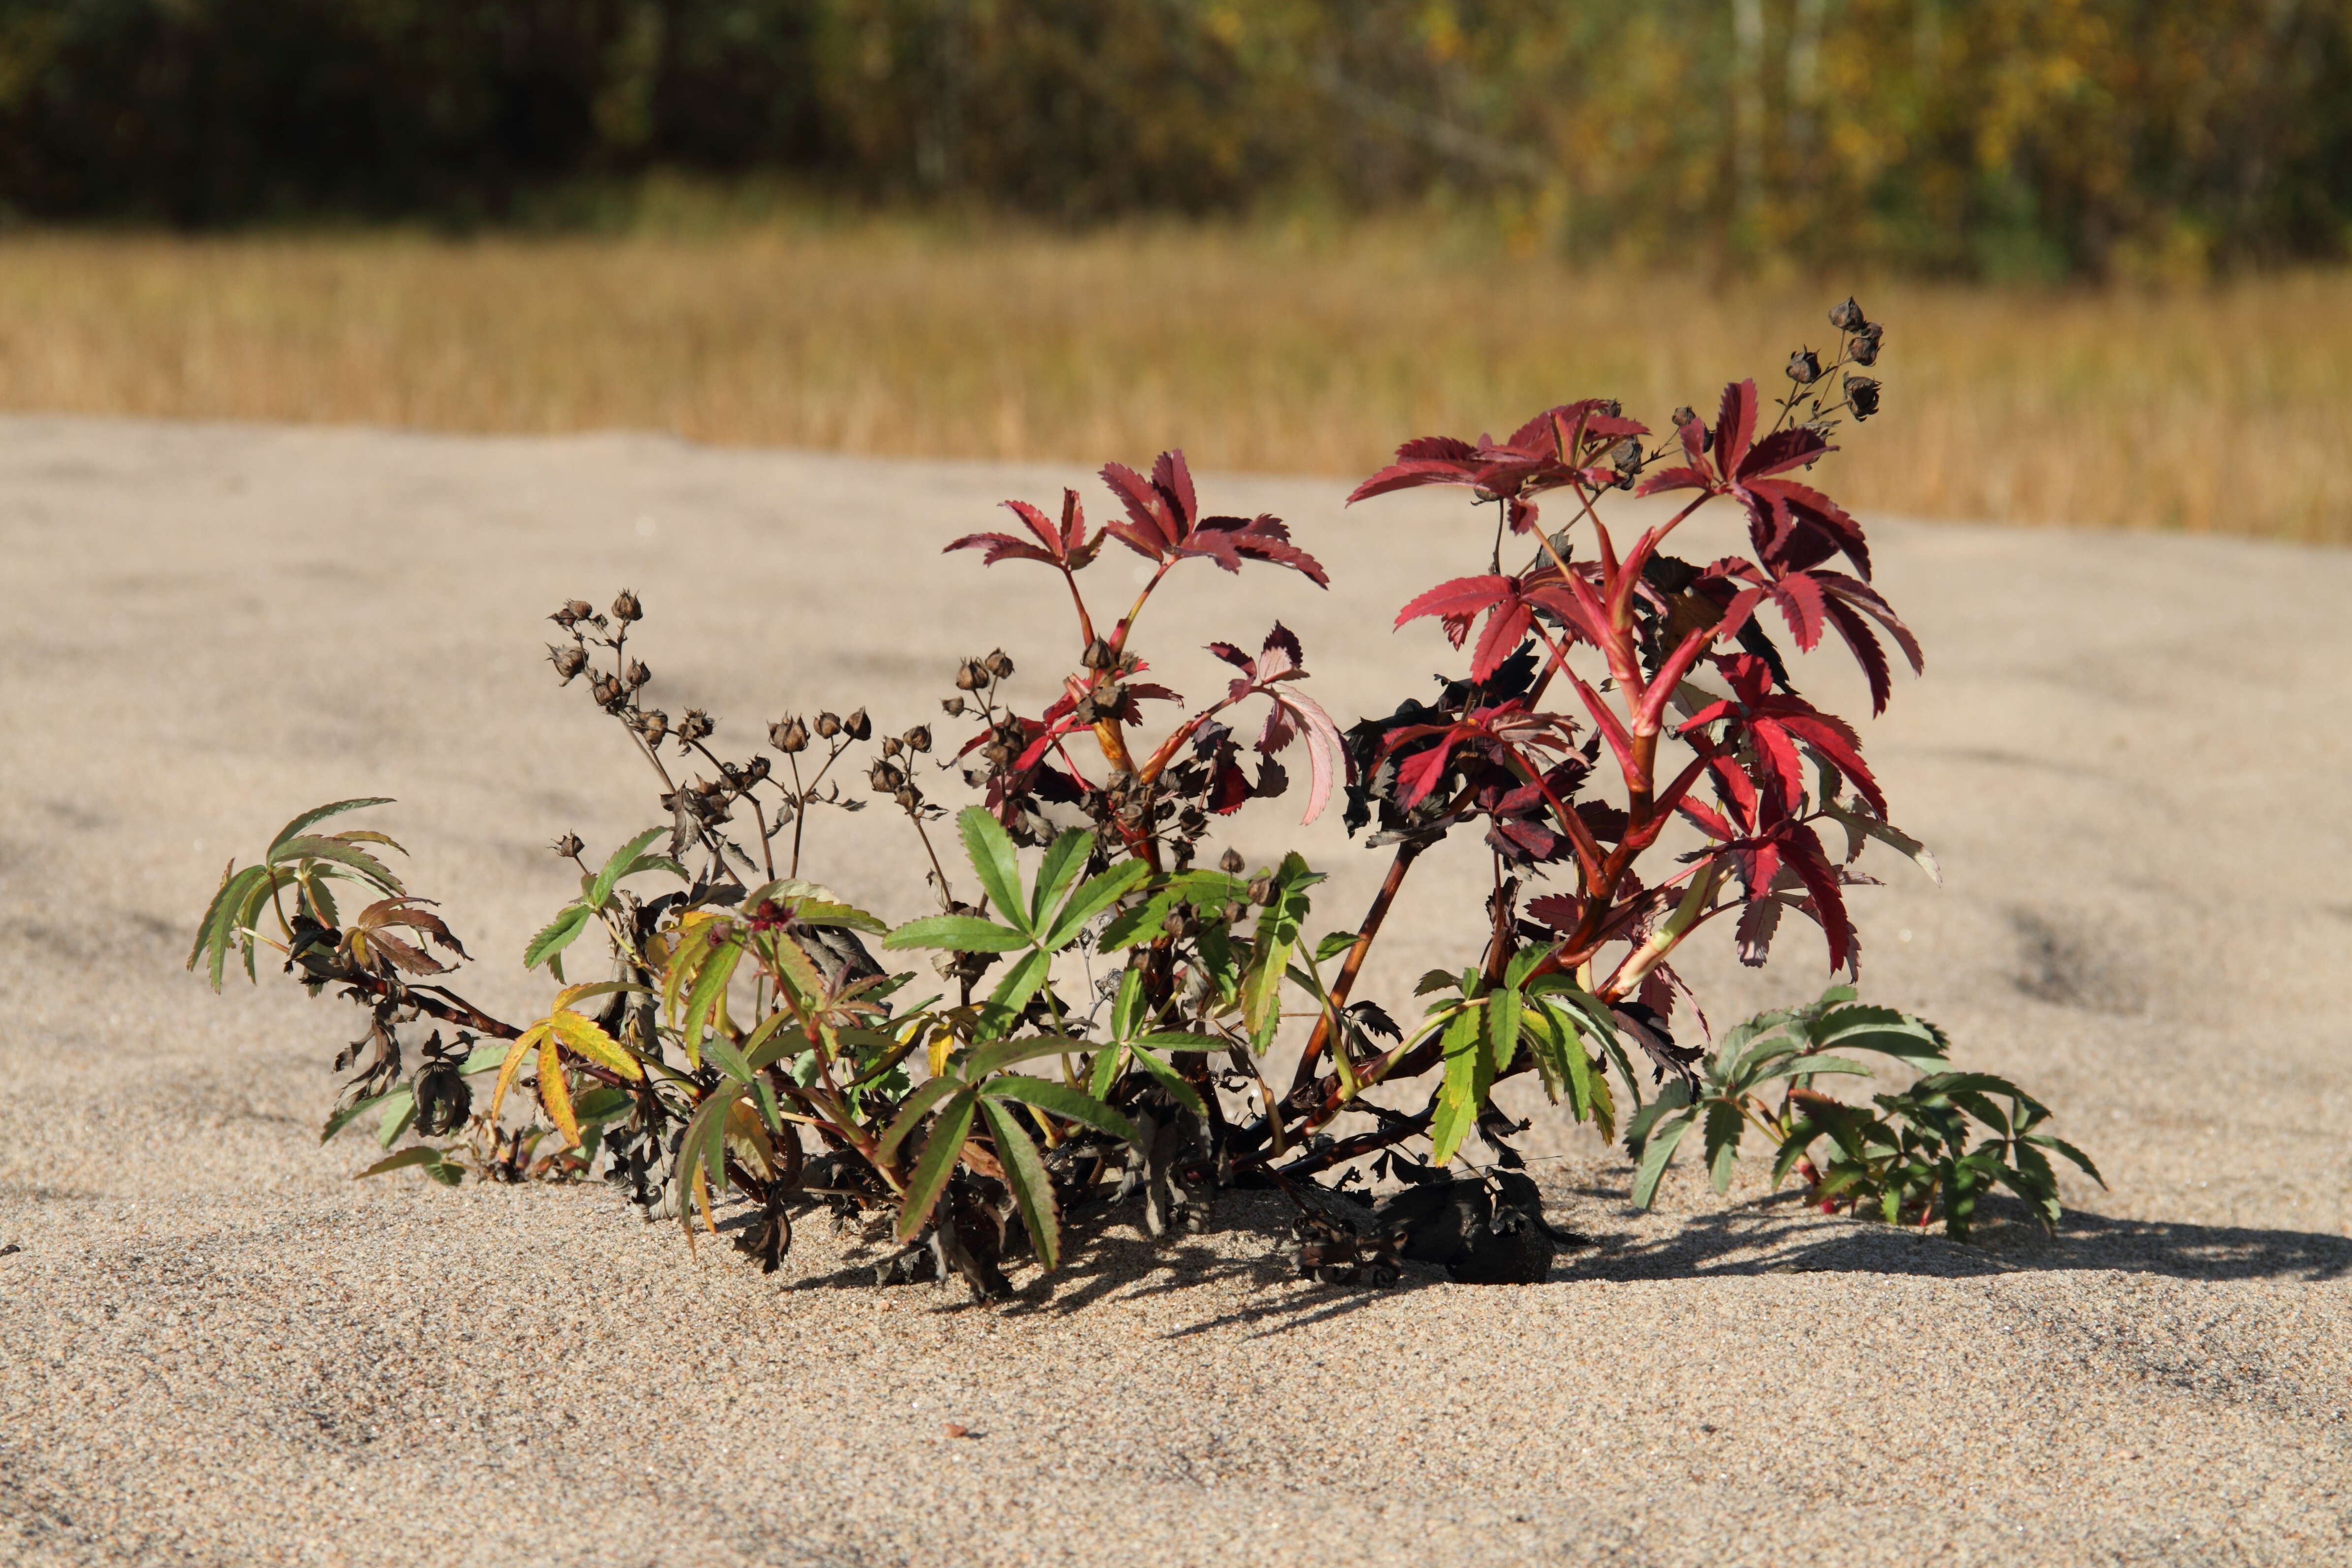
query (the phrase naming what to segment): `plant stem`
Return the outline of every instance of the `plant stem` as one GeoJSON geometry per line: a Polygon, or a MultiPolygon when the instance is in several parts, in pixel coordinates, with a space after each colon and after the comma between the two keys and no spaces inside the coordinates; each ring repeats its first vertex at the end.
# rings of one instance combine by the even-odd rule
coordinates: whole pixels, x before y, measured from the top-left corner
{"type": "Polygon", "coordinates": [[[1344,1039],[1335,1044],[1332,1037],[1355,982],[1390,910],[1409,868],[1425,846],[1412,840],[1399,846],[1383,882],[1360,926],[1356,942],[1349,948],[1338,976],[1328,993],[1328,1001],[1301,1056],[1286,1104],[1315,1080],[1315,1066],[1327,1047],[1336,1052],[1346,1048],[1344,1039]]]}

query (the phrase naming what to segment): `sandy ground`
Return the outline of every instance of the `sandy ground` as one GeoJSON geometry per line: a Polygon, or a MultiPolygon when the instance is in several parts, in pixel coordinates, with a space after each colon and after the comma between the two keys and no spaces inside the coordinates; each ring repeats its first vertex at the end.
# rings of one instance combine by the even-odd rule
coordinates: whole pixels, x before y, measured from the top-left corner
{"type": "MultiPolygon", "coordinates": [[[[2071,1181],[2063,1233],[1975,1248],[1800,1212],[1748,1181],[1720,1203],[1684,1169],[1653,1216],[1630,1212],[1622,1158],[1574,1130],[1538,1128],[1553,1216],[1599,1237],[1540,1287],[1333,1290],[1290,1280],[1275,1207],[1229,1198],[1210,1235],[1157,1252],[1122,1226],[1065,1275],[991,1310],[950,1290],[857,1286],[858,1243],[814,1220],[774,1278],[591,1192],[351,1182],[373,1145],[317,1140],[349,1014],[281,982],[214,999],[179,964],[218,871],[309,803],[368,793],[478,955],[480,999],[520,1016],[536,998],[513,955],[570,889],[544,843],[566,828],[606,847],[653,816],[620,738],[538,661],[548,607],[633,583],[650,606],[643,647],[666,706],[708,705],[740,742],[789,707],[868,705],[885,726],[932,718],[953,659],[1003,638],[1028,678],[1066,656],[1052,579],[937,553],[1006,494],[1050,499],[1061,474],[693,449],[654,437],[474,441],[378,434],[22,419],[0,422],[0,1558],[21,1563],[2326,1563],[2352,1561],[2352,830],[2344,776],[2352,761],[2352,556],[2199,540],[1883,525],[1880,583],[1926,638],[1931,665],[1869,734],[1898,817],[1939,852],[1946,888],[1892,860],[1859,902],[1868,992],[1946,1022],[1965,1062],[2022,1076],[2102,1163],[2113,1190],[2071,1181]]],[[[1336,569],[1331,595],[1270,573],[1199,578],[1156,616],[1174,683],[1210,689],[1202,642],[1289,622],[1341,719],[1418,688],[1440,650],[1433,631],[1387,632],[1393,607],[1430,578],[1475,569],[1481,526],[1454,502],[1400,499],[1343,515],[1333,483],[1247,479],[1206,486],[1219,510],[1276,510],[1336,569]]],[[[1427,963],[1462,963],[1481,889],[1468,855],[1416,872],[1384,956],[1391,1000],[1427,963]]],[[[811,871],[902,918],[912,846],[869,813],[814,856],[811,871]]],[[[1761,977],[1711,951],[1690,967],[1718,1023],[1822,984],[1820,944],[1796,934],[1761,977]]],[[[1361,907],[1377,861],[1325,824],[1304,835],[1333,926],[1361,907]]],[[[1276,807],[1238,835],[1254,858],[1287,841],[1276,807]]],[[[1823,662],[1807,689],[1851,705],[1853,684],[1823,662]]]]}

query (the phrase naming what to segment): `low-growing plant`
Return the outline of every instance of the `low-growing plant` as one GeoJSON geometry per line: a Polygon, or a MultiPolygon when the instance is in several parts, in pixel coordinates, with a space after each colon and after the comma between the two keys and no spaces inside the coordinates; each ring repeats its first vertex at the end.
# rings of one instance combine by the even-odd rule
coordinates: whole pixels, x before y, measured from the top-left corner
{"type": "Polygon", "coordinates": [[[1703,927],[1729,919],[1741,960],[1759,965],[1791,912],[1821,928],[1832,971],[1858,967],[1845,892],[1870,842],[1934,863],[1894,826],[1853,728],[1800,696],[1768,609],[1801,654],[1833,634],[1860,663],[1876,713],[1891,696],[1887,638],[1916,670],[1921,649],[1875,588],[1861,525],[1801,479],[1840,424],[1877,411],[1880,331],[1850,300],[1832,313],[1838,351],[1792,354],[1776,403],[1746,381],[1724,388],[1712,421],[1681,408],[1663,439],[1604,400],[1548,408],[1503,440],[1415,439],[1348,499],[1453,484],[1495,512],[1486,570],[1437,584],[1402,608],[1398,626],[1435,618],[1468,668],[1344,731],[1309,694],[1300,640],[1278,622],[1255,646],[1208,645],[1234,671],[1223,693],[1194,708],[1153,678],[1139,628],[1165,580],[1191,562],[1328,578],[1278,519],[1206,514],[1182,455],[1102,469],[1118,513],[1095,527],[1072,490],[1055,510],[1008,500],[1017,531],[968,534],[947,546],[1057,575],[1073,611],[1072,667],[1024,713],[1002,650],[961,661],[942,710],[969,733],[940,761],[927,723],[880,735],[865,710],[776,720],[762,748],[721,754],[710,716],[649,707],[635,595],[560,607],[551,663],[618,725],[658,782],[662,820],[592,864],[576,835],[555,841],[581,885],[522,954],[559,985],[542,1018],[520,1026],[490,1016],[444,983],[463,947],[383,860],[383,835],[321,825],[381,799],[343,800],[295,817],[254,866],[228,868],[189,956],[213,982],[267,946],[314,993],[332,986],[367,1016],[327,1137],[374,1110],[379,1141],[419,1140],[362,1173],[412,1167],[439,1181],[603,1178],[692,1234],[734,1190],[753,1205],[736,1244],[773,1269],[811,1205],[887,1219],[902,1247],[880,1276],[957,1275],[988,1296],[1019,1247],[1055,1268],[1070,1215],[1137,1198],[1151,1235],[1197,1223],[1217,1187],[1278,1187],[1298,1205],[1302,1267],[1323,1279],[1391,1279],[1399,1258],[1443,1262],[1463,1279],[1541,1279],[1558,1240],[1511,1146],[1496,1086],[1527,1072],[1574,1119],[1627,1137],[1642,1205],[1693,1125],[1722,1189],[1745,1128],[1761,1131],[1816,1200],[1965,1232],[1979,1194],[2000,1182],[2055,1215],[2046,1148],[2090,1163],[2037,1129],[2047,1111],[2002,1079],[1936,1071],[1868,1110],[1831,1100],[1815,1080],[1863,1069],[1839,1049],[1940,1063],[1940,1034],[1845,994],[1742,1026],[1708,1053],[1677,1037],[1675,952],[1703,927]],[[1356,992],[1411,868],[1440,839],[1479,837],[1492,876],[1455,968],[1423,976],[1426,1012],[1409,1028],[1356,992]],[[1309,939],[1315,873],[1297,852],[1253,868],[1232,851],[1197,864],[1221,819],[1290,791],[1300,765],[1307,822],[1340,799],[1349,830],[1389,856],[1381,889],[1355,925],[1309,939]],[[803,877],[809,822],[880,796],[919,840],[932,910],[895,925],[803,877]],[[1717,500],[1745,512],[1750,552],[1700,563],[1667,552],[1677,528],[1717,500]],[[1113,541],[1149,564],[1141,588],[1114,618],[1097,616],[1081,577],[1113,541]],[[1601,505],[1625,494],[1688,498],[1620,545],[1601,505]],[[1441,1175],[1475,1135],[1500,1167],[1472,1182],[1441,1175]],[[593,931],[610,970],[583,983],[564,974],[593,931]],[[945,772],[978,796],[953,815],[931,798],[945,772]],[[925,951],[935,989],[883,961],[925,951]],[[1373,1214],[1367,1173],[1407,1189],[1373,1214]],[[513,1127],[505,1113],[521,1085],[540,1116],[513,1127]],[[371,900],[345,916],[335,883],[371,900]]]}

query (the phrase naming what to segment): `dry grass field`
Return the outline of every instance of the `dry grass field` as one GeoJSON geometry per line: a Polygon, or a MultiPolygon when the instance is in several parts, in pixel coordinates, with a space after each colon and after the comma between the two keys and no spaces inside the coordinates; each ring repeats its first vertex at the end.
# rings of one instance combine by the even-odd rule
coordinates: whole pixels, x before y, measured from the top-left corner
{"type": "Polygon", "coordinates": [[[1829,339],[1822,310],[1851,286],[1888,325],[1886,412],[1835,458],[1841,497],[1888,511],[2030,522],[2124,526],[2352,542],[2352,276],[2294,275],[2174,293],[2029,292],[1800,279],[1726,287],[1699,279],[1583,271],[1447,245],[1394,226],[1320,233],[1146,227],[1083,237],[877,222],[652,237],[450,240],[384,234],[226,239],[26,235],[0,240],[0,408],[217,418],[376,423],[466,432],[653,427],[704,442],[774,444],[893,455],[1131,460],[1178,443],[1202,467],[1354,475],[1411,434],[1505,429],[1548,402],[1616,395],[1653,419],[1734,374],[1769,373],[1797,341],[1829,339]]]}

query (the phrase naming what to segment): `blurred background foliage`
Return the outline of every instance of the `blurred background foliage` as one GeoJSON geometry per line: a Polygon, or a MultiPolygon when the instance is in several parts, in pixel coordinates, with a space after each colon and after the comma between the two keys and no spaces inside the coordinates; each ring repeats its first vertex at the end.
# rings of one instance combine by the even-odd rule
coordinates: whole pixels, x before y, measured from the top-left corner
{"type": "Polygon", "coordinates": [[[1763,257],[1983,279],[2194,278],[2245,265],[2339,258],[2352,234],[2352,0],[0,0],[0,207],[23,221],[112,220],[193,227],[389,216],[447,225],[594,223],[630,210],[626,193],[655,171],[776,182],[830,202],[955,205],[1083,224],[1140,212],[1245,216],[1304,206],[1355,211],[1431,205],[1490,213],[1519,244],[1570,258],[1716,263],[1763,257]]]}

